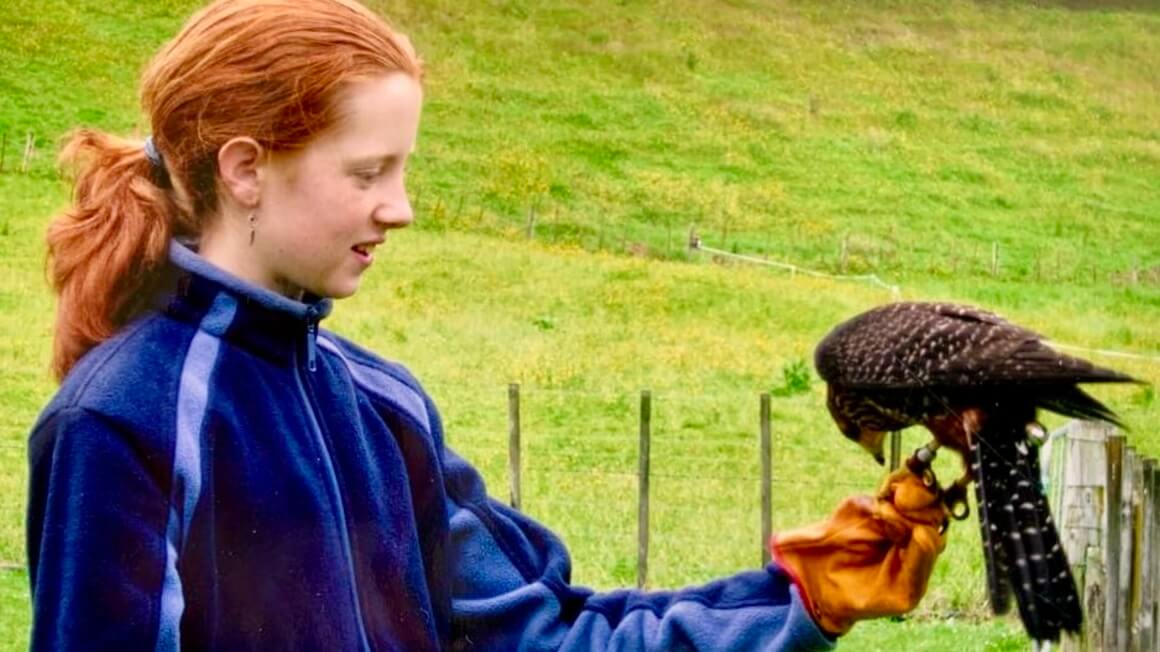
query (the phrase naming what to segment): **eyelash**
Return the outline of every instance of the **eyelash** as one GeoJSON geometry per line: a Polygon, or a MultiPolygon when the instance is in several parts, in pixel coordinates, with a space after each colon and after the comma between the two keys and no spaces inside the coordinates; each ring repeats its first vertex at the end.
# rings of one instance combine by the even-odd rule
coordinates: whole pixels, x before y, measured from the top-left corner
{"type": "Polygon", "coordinates": [[[372,183],[382,174],[382,170],[375,170],[371,171],[363,171],[355,172],[354,175],[359,182],[368,183],[372,183]]]}

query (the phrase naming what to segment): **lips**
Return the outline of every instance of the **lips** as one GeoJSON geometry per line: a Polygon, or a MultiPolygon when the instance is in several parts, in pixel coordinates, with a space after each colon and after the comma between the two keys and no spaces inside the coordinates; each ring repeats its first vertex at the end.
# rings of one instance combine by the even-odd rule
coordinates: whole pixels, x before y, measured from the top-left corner
{"type": "Polygon", "coordinates": [[[358,257],[363,264],[369,265],[373,260],[373,253],[375,249],[382,241],[369,241],[352,246],[351,249],[358,257]]]}
{"type": "Polygon", "coordinates": [[[367,256],[372,255],[374,250],[377,246],[378,243],[364,243],[351,247],[352,250],[362,255],[367,256]]]}

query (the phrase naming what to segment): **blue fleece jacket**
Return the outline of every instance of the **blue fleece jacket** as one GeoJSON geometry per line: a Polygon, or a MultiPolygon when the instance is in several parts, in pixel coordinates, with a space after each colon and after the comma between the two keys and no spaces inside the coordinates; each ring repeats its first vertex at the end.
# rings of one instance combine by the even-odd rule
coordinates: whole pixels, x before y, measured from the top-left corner
{"type": "Polygon", "coordinates": [[[170,248],[177,278],[154,310],[84,356],[36,423],[29,445],[31,476],[26,529],[34,610],[32,649],[187,650],[755,650],[824,649],[833,646],[811,620],[796,589],[776,566],[681,591],[596,593],[570,584],[570,562],[563,544],[543,526],[488,497],[478,472],[444,446],[440,415],[409,372],[317,327],[330,309],[329,300],[303,304],[245,284],[176,243],[170,248]]]}

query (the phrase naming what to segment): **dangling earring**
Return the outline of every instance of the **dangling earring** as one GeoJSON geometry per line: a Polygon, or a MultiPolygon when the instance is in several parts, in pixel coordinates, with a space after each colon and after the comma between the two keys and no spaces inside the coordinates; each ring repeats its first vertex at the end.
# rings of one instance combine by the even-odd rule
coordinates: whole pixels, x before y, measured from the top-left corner
{"type": "Polygon", "coordinates": [[[251,211],[248,217],[248,221],[250,229],[249,238],[249,245],[253,246],[255,237],[256,225],[256,211],[251,211]]]}

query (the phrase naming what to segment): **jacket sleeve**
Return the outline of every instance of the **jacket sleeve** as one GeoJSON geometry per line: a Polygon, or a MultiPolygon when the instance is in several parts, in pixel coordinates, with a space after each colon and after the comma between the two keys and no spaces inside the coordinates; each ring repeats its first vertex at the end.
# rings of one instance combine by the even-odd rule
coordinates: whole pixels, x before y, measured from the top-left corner
{"type": "Polygon", "coordinates": [[[175,556],[166,532],[169,515],[168,487],[161,486],[155,469],[165,467],[167,460],[156,459],[122,429],[97,413],[69,407],[42,418],[29,440],[30,483],[26,530],[33,607],[32,650],[103,649],[172,649],[176,643],[180,604],[163,604],[165,596],[180,596],[180,586],[163,587],[164,583],[176,581],[175,556]]]}
{"type": "Polygon", "coordinates": [[[790,578],[774,564],[758,571],[743,573],[702,586],[669,592],[645,592],[624,590],[601,594],[570,585],[570,560],[561,542],[540,524],[488,497],[480,476],[464,461],[448,450],[445,457],[454,583],[452,590],[453,632],[456,648],[482,650],[696,650],[700,651],[805,650],[830,649],[835,644],[816,627],[790,578]]]}

